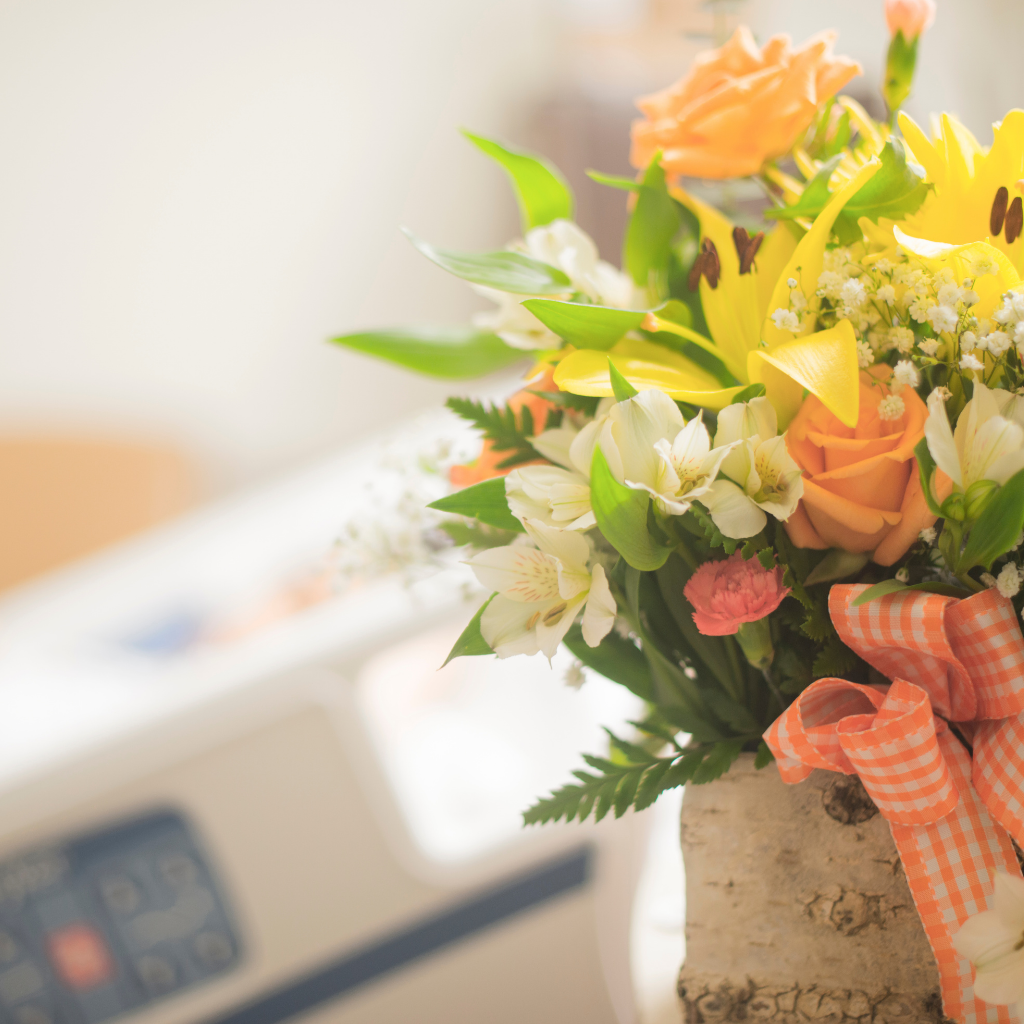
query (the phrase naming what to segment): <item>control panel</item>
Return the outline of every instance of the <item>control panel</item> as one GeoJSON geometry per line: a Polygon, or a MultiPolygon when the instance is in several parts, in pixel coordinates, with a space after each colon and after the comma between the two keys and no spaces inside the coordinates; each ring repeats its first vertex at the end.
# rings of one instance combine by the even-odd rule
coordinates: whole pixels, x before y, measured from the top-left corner
{"type": "Polygon", "coordinates": [[[159,812],[26,852],[0,862],[0,1024],[99,1024],[228,971],[240,961],[238,934],[209,862],[184,818],[175,812],[159,812]]]}

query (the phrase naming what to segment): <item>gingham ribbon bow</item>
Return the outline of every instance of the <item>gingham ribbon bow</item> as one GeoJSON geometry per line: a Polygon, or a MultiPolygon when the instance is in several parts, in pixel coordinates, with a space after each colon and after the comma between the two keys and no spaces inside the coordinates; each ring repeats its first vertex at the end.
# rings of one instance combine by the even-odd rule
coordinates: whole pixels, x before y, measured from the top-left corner
{"type": "Polygon", "coordinates": [[[854,608],[851,602],[865,587],[841,585],[830,590],[830,615],[842,640],[894,683],[885,690],[830,677],[810,685],[765,734],[785,783],[802,782],[815,767],[858,775],[890,826],[918,910],[938,964],[945,1014],[963,1022],[1016,1022],[1013,1008],[985,1003],[974,996],[972,966],[953,949],[952,936],[967,918],[987,908],[993,868],[1021,875],[1007,832],[1024,846],[1024,641],[1011,603],[992,589],[963,600],[919,592],[898,594],[854,608]],[[973,737],[973,757],[950,731],[946,721],[967,723],[962,730],[973,737]]]}

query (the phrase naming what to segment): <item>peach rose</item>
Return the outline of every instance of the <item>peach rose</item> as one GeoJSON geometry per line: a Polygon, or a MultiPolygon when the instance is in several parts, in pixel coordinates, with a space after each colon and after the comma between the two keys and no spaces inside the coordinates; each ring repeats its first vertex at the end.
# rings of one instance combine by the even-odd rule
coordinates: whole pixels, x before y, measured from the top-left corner
{"type": "Polygon", "coordinates": [[[875,563],[889,566],[904,554],[922,530],[935,523],[920,486],[920,478],[913,449],[923,436],[928,410],[914,390],[906,386],[898,393],[905,409],[897,418],[882,419],[878,405],[893,394],[887,383],[893,371],[882,365],[861,372],[859,418],[856,428],[845,427],[814,395],[808,396],[787,431],[787,448],[804,473],[804,494],[795,514],[784,524],[790,538],[798,547],[823,549],[831,546],[853,552],[872,552],[875,563]]]}
{"type": "MultiPolygon", "coordinates": [[[[558,391],[553,378],[554,367],[545,365],[542,370],[535,370],[525,388],[514,394],[508,401],[507,405],[518,414],[524,406],[529,408],[533,418],[535,432],[539,434],[545,427],[548,411],[554,407],[551,403],[533,392],[540,391],[558,391]]],[[[491,441],[485,439],[480,456],[472,463],[451,466],[448,479],[453,486],[460,489],[499,476],[506,476],[514,467],[501,469],[498,465],[512,453],[505,451],[496,451],[491,441]]],[[[521,465],[548,464],[543,459],[521,465]]]]}
{"type": "Polygon", "coordinates": [[[631,161],[636,168],[645,168],[659,149],[662,153],[662,164],[669,174],[721,179],[756,174],[766,160],[786,154],[811,123],[820,104],[831,97],[862,69],[856,61],[832,55],[835,32],[826,32],[813,37],[798,50],[793,50],[788,35],[774,36],[760,49],[748,28],[740,27],[722,48],[698,55],[690,72],[671,87],[636,101],[645,118],[633,123],[631,161]]]}
{"type": "Polygon", "coordinates": [[[935,19],[936,9],[935,0],[885,0],[885,17],[890,34],[894,36],[900,30],[909,43],[929,28],[935,19]]]}

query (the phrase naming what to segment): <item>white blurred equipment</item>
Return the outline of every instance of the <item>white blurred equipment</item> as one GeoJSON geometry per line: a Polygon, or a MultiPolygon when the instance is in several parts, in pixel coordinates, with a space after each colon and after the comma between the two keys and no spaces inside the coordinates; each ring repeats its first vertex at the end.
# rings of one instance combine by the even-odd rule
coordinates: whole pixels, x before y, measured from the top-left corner
{"type": "MultiPolygon", "coordinates": [[[[644,818],[522,830],[518,815],[533,797],[567,780],[581,750],[600,750],[600,722],[615,726],[638,712],[630,695],[595,677],[576,693],[541,659],[461,659],[439,674],[437,666],[473,610],[459,598],[467,577],[458,568],[408,586],[395,576],[333,595],[317,573],[345,521],[366,501],[366,483],[380,476],[381,449],[376,445],[262,492],[206,511],[10,596],[0,607],[0,1024],[276,1024],[280,1022],[629,1024],[636,1019],[629,965],[630,913],[644,847],[644,818]]],[[[410,437],[451,432],[451,422],[436,419],[410,437]]]]}

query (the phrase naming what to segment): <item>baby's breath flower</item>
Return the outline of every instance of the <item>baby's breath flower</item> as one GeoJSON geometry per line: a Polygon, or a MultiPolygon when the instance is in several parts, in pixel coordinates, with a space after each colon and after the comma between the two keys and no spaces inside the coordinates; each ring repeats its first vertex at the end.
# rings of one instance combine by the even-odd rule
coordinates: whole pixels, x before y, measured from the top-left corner
{"type": "Polygon", "coordinates": [[[919,538],[925,543],[930,545],[934,544],[937,536],[936,531],[934,527],[928,527],[920,531],[919,538]]]}
{"type": "Polygon", "coordinates": [[[983,364],[972,352],[961,357],[959,364],[961,370],[976,371],[983,371],[983,364]]]}
{"type": "Polygon", "coordinates": [[[939,346],[939,341],[935,339],[923,339],[918,344],[919,349],[927,355],[927,356],[934,357],[939,346]]]}
{"type": "Polygon", "coordinates": [[[880,401],[878,407],[878,414],[880,419],[884,421],[890,421],[898,419],[904,414],[905,408],[905,404],[903,398],[895,394],[891,394],[880,401]]]}
{"type": "Polygon", "coordinates": [[[772,319],[778,329],[785,330],[795,333],[800,329],[800,322],[796,315],[792,312],[781,307],[772,312],[772,319]]]}
{"type": "Polygon", "coordinates": [[[848,310],[855,311],[859,309],[863,306],[867,298],[866,290],[863,283],[858,278],[850,278],[843,285],[840,294],[841,299],[844,305],[848,310]]]}
{"type": "Polygon", "coordinates": [[[952,393],[948,387],[943,386],[935,387],[929,396],[934,395],[943,401],[947,401],[952,397],[952,393]]]}
{"type": "Polygon", "coordinates": [[[892,263],[888,259],[882,258],[873,263],[874,269],[880,273],[884,274],[888,274],[892,271],[893,267],[892,263]]]}
{"type": "Polygon", "coordinates": [[[895,579],[902,583],[907,583],[909,580],[909,570],[905,567],[901,567],[895,574],[895,579]]]}
{"type": "Polygon", "coordinates": [[[877,288],[876,295],[879,300],[891,305],[895,303],[895,289],[890,283],[877,288]]]}
{"type": "Polygon", "coordinates": [[[910,360],[899,360],[894,369],[893,379],[901,386],[908,386],[912,388],[916,388],[919,382],[919,372],[910,360]]]}
{"type": "Polygon", "coordinates": [[[1021,588],[1022,579],[1020,571],[1014,563],[1010,562],[1003,567],[996,579],[996,587],[1002,596],[1009,599],[1017,595],[1021,588]]]}
{"type": "Polygon", "coordinates": [[[791,277],[787,279],[787,286],[791,289],[798,287],[799,281],[795,278],[791,277]]]}
{"type": "Polygon", "coordinates": [[[913,348],[915,337],[914,333],[910,328],[901,326],[896,326],[890,329],[890,339],[892,346],[896,348],[901,354],[907,354],[911,352],[913,348]]]}
{"type": "Polygon", "coordinates": [[[990,353],[997,358],[1003,355],[1011,347],[1011,338],[1003,331],[996,330],[990,333],[984,337],[985,346],[990,353]]]}
{"type": "Polygon", "coordinates": [[[985,572],[980,575],[980,581],[986,588],[990,589],[995,588],[997,581],[995,576],[987,572],[985,572]]]}
{"type": "Polygon", "coordinates": [[[955,330],[959,319],[956,311],[949,305],[931,305],[927,310],[926,317],[935,331],[939,332],[955,330]]]}
{"type": "Polygon", "coordinates": [[[960,337],[960,345],[962,354],[973,351],[977,344],[977,335],[972,331],[965,331],[960,337]]]}
{"type": "Polygon", "coordinates": [[[870,344],[860,340],[857,345],[858,366],[863,369],[872,365],[875,359],[874,352],[870,344]]]}
{"type": "Polygon", "coordinates": [[[797,312],[802,312],[807,306],[807,299],[803,291],[798,287],[792,287],[790,294],[790,308],[797,312]]]}

